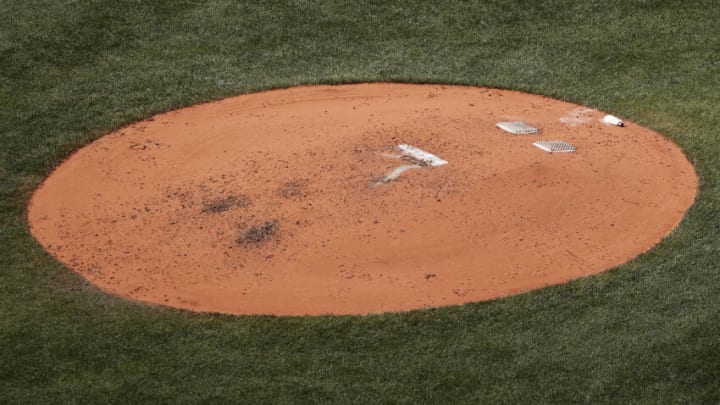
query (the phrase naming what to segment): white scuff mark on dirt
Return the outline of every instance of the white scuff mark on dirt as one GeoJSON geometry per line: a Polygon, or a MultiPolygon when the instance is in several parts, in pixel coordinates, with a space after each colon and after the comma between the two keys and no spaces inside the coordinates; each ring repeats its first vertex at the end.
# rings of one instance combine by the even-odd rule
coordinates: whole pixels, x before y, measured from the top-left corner
{"type": "Polygon", "coordinates": [[[591,121],[593,120],[592,114],[595,110],[583,107],[578,107],[569,112],[566,116],[559,118],[560,122],[574,127],[591,121]]]}
{"type": "Polygon", "coordinates": [[[391,182],[395,180],[404,172],[408,170],[417,169],[423,168],[422,166],[415,164],[411,165],[406,165],[395,168],[375,183],[376,185],[385,184],[391,182]]]}

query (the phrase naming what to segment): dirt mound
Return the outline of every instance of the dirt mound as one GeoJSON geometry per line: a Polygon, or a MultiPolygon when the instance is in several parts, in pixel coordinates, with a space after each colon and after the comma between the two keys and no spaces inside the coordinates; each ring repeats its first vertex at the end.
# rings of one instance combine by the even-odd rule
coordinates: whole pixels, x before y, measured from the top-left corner
{"type": "Polygon", "coordinates": [[[301,87],[240,96],[163,114],[112,133],[82,149],[60,166],[34,194],[28,211],[32,233],[54,257],[106,291],[138,300],[195,310],[242,314],[362,314],[458,304],[509,295],[593,274],[623,263],[652,247],[677,225],[696,195],[697,181],[693,168],[677,146],[656,133],[627,121],[624,128],[601,123],[604,113],[547,98],[514,92],[472,87],[388,84],[301,87]],[[539,128],[540,134],[512,135],[496,127],[497,122],[518,120],[539,128]],[[547,153],[532,145],[538,140],[563,140],[577,147],[575,153],[547,153]]]}

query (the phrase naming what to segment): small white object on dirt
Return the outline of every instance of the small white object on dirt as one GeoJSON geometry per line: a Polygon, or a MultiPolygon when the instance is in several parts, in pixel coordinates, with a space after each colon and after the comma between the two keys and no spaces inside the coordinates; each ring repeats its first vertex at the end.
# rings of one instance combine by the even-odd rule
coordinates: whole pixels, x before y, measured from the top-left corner
{"type": "Polygon", "coordinates": [[[448,164],[448,162],[444,160],[437,156],[413,146],[405,144],[401,144],[397,147],[402,151],[403,155],[409,156],[429,166],[439,166],[448,164]]]}
{"type": "Polygon", "coordinates": [[[624,126],[624,122],[619,118],[612,115],[607,115],[601,120],[605,123],[611,125],[623,127],[624,126]]]}

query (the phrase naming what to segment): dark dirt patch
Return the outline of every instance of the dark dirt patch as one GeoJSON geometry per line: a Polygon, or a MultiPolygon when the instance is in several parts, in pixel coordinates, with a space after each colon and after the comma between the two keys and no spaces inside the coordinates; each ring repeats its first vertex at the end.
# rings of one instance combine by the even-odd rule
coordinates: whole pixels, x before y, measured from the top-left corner
{"type": "Polygon", "coordinates": [[[276,220],[269,220],[260,224],[247,227],[239,227],[239,234],[236,243],[243,245],[259,245],[271,238],[278,232],[278,224],[276,220]]]}
{"type": "Polygon", "coordinates": [[[240,208],[245,207],[249,205],[249,198],[244,195],[229,195],[231,196],[217,198],[212,200],[206,201],[203,202],[203,207],[202,212],[207,213],[218,213],[222,212],[227,211],[233,208],[240,208]]]}
{"type": "Polygon", "coordinates": [[[307,194],[306,190],[307,182],[306,180],[294,180],[289,182],[283,183],[277,190],[278,194],[282,197],[291,199],[296,198],[305,197],[307,194]]]}

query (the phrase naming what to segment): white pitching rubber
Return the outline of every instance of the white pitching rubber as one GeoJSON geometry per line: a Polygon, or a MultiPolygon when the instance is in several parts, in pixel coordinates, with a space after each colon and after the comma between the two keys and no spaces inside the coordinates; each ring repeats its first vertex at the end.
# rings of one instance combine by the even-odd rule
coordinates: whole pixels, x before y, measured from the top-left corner
{"type": "Polygon", "coordinates": [[[437,156],[413,146],[405,144],[402,144],[397,146],[404,155],[410,156],[430,166],[439,166],[448,164],[447,160],[444,160],[437,156]]]}

